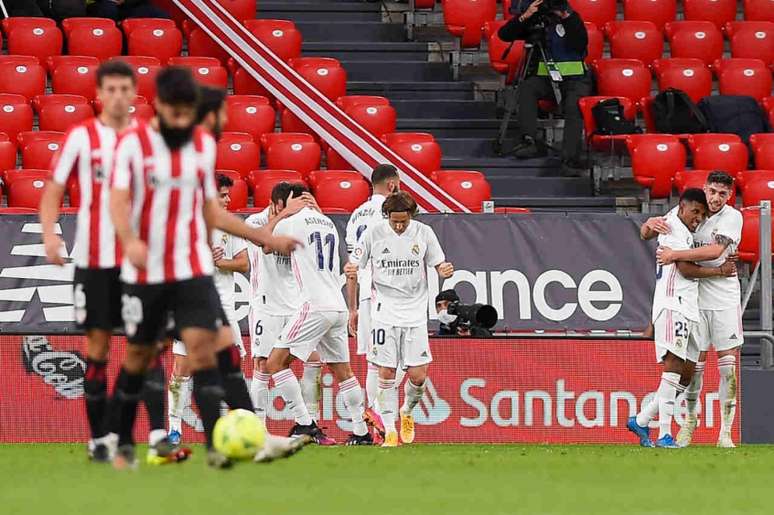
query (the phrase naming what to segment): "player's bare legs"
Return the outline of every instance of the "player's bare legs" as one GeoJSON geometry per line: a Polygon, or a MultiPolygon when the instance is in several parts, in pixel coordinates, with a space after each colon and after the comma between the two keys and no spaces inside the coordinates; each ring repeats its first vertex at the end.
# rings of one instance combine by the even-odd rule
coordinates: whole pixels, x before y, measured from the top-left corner
{"type": "MultiPolygon", "coordinates": [[[[674,412],[674,408],[678,395],[685,390],[689,379],[683,373],[686,361],[667,351],[663,361],[663,371],[657,394],[649,404],[643,407],[636,417],[636,424],[641,428],[647,428],[651,420],[658,414],[659,426],[659,440],[657,444],[668,436],[671,441],[671,429],[674,412]]],[[[641,437],[641,445],[650,447],[654,444],[648,438],[644,439],[641,437]]]]}
{"type": "Polygon", "coordinates": [[[86,356],[87,360],[84,384],[84,396],[88,421],[90,426],[91,438],[88,444],[89,457],[96,461],[103,462],[109,460],[110,450],[110,443],[106,424],[107,402],[107,379],[106,372],[111,332],[98,329],[92,329],[87,332],[86,339],[86,356]]]}
{"type": "Polygon", "coordinates": [[[174,354],[173,368],[168,387],[168,398],[169,406],[168,410],[169,426],[169,438],[174,443],[179,443],[182,436],[182,419],[185,408],[190,404],[192,391],[191,370],[188,364],[187,357],[182,355],[174,354]]]}

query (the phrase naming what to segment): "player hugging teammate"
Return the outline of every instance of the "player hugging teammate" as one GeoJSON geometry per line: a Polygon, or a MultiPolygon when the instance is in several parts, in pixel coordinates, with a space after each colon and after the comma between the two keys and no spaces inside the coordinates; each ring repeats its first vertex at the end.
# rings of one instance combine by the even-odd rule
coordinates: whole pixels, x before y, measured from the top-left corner
{"type": "Polygon", "coordinates": [[[698,401],[702,386],[707,351],[712,346],[717,351],[720,377],[719,396],[721,408],[721,426],[717,443],[719,447],[734,447],[731,434],[735,414],[737,390],[736,367],[739,347],[743,344],[740,287],[733,262],[729,260],[735,253],[741,238],[742,214],[727,203],[735,185],[732,177],[723,171],[710,173],[703,190],[686,190],[679,205],[664,217],[651,218],[640,228],[643,239],[658,237],[659,244],[656,294],[654,298],[653,315],[657,349],[666,350],[665,369],[657,396],[658,406],[647,406],[629,425],[629,429],[637,434],[642,445],[651,445],[646,425],[658,410],[660,433],[656,446],[672,447],[689,445],[698,421],[698,401]],[[688,411],[685,423],[673,442],[671,436],[671,422],[675,398],[684,391],[688,411]],[[692,210],[702,211],[699,204],[706,204],[706,215],[688,214],[692,210]]]}

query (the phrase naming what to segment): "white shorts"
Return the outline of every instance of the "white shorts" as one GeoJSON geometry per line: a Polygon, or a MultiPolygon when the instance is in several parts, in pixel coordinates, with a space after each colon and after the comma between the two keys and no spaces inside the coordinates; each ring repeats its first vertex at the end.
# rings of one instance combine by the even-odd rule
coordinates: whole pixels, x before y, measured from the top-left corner
{"type": "Polygon", "coordinates": [[[313,351],[318,350],[323,363],[349,363],[348,324],[347,312],[337,311],[311,311],[306,304],[297,315],[291,318],[290,322],[283,329],[275,347],[289,349],[291,354],[306,363],[313,351]]]}
{"type": "Polygon", "coordinates": [[[252,358],[268,358],[271,352],[278,340],[283,329],[293,317],[291,316],[279,316],[267,314],[258,310],[250,311],[251,338],[252,358]]]}
{"type": "Polygon", "coordinates": [[[374,320],[372,324],[372,342],[368,358],[370,362],[378,366],[390,368],[423,366],[432,362],[432,354],[430,349],[428,331],[426,325],[411,327],[397,327],[374,320]]]}
{"type": "Polygon", "coordinates": [[[370,348],[371,339],[371,298],[365,300],[361,300],[358,310],[357,343],[357,355],[367,355],[370,348]]]}
{"type": "MultiPolygon", "coordinates": [[[[229,326],[232,332],[232,341],[234,345],[238,347],[240,353],[240,357],[245,358],[246,352],[237,320],[229,320],[229,326]]],[[[184,343],[179,340],[173,340],[172,352],[174,355],[187,356],[187,351],[184,343]]]]}
{"type": "Polygon", "coordinates": [[[667,351],[682,359],[694,362],[698,362],[699,351],[696,339],[696,323],[687,319],[684,315],[676,311],[664,309],[659,314],[654,322],[655,345],[657,362],[662,363],[667,351]]]}
{"type": "Polygon", "coordinates": [[[741,346],[744,342],[741,307],[737,307],[725,310],[700,310],[700,318],[696,334],[697,343],[700,351],[705,352],[712,347],[719,351],[729,350],[741,346]]]}

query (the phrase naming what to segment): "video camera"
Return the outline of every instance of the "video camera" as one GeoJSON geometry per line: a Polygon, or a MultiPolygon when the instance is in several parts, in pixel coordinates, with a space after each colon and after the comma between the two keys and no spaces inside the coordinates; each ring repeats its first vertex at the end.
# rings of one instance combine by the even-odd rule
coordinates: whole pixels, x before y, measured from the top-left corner
{"type": "Polygon", "coordinates": [[[463,305],[458,300],[449,304],[447,311],[451,315],[456,315],[460,325],[464,325],[468,327],[480,327],[488,330],[495,325],[498,319],[498,314],[496,309],[490,305],[481,304],[463,305]]]}

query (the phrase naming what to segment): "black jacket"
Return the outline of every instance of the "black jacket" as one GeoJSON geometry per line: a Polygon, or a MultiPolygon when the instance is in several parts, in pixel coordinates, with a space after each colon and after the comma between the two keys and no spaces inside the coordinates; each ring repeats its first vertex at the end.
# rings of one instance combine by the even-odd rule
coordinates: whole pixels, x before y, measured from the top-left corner
{"type": "MultiPolygon", "coordinates": [[[[570,48],[580,53],[585,52],[588,44],[588,35],[582,19],[574,10],[566,19],[560,20],[565,30],[567,43],[570,48]]],[[[526,39],[529,32],[529,28],[536,23],[536,14],[521,23],[516,16],[498,30],[498,35],[502,40],[507,42],[526,39]]],[[[555,23],[546,27],[546,30],[555,27],[555,23]]]]}

